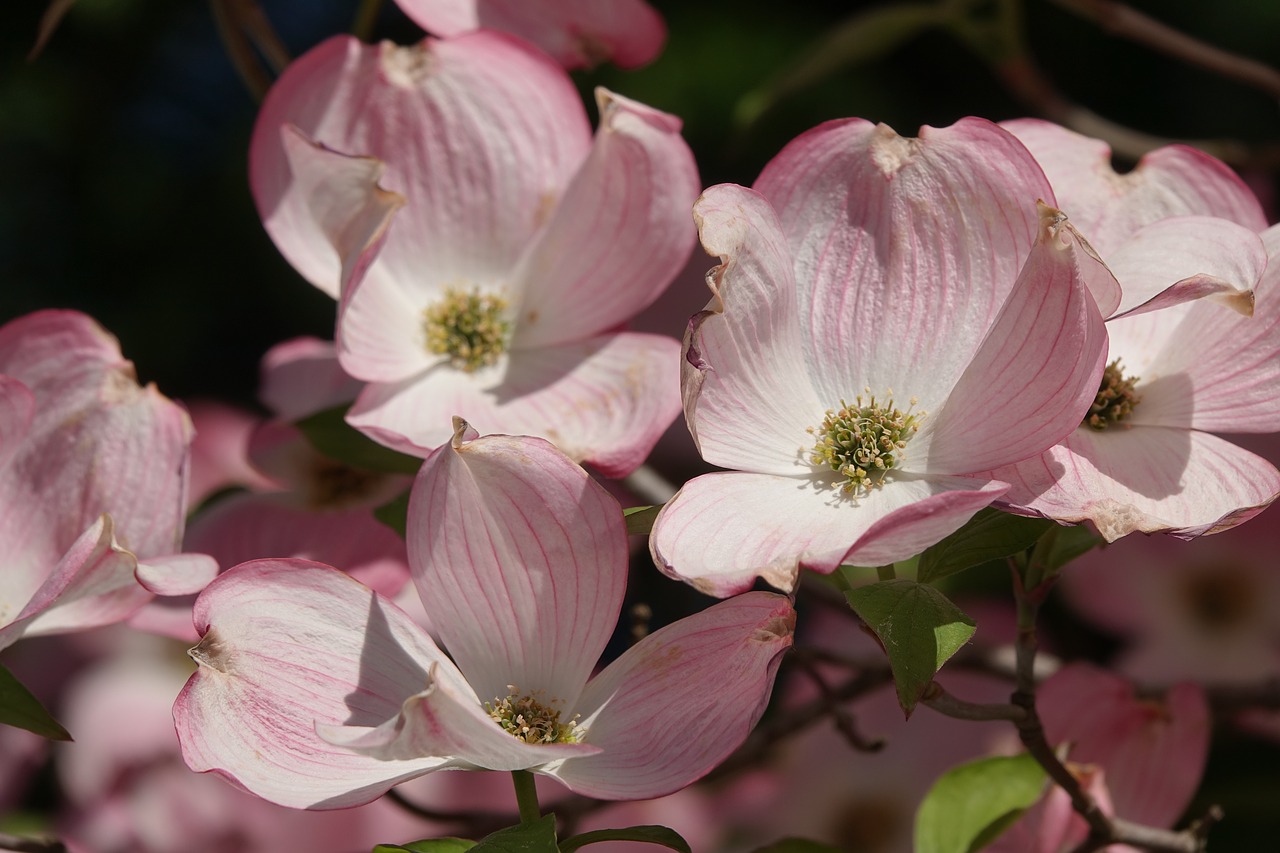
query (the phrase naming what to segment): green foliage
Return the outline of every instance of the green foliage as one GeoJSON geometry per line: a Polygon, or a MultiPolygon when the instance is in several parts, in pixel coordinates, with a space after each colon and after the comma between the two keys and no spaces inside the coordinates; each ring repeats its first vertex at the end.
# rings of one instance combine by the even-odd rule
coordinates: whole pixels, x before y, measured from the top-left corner
{"type": "Polygon", "coordinates": [[[1083,525],[1072,526],[1071,527],[1054,525],[1038,543],[1031,559],[1048,572],[1055,573],[1067,564],[1103,542],[1101,538],[1089,528],[1083,525]]]}
{"type": "Polygon", "coordinates": [[[802,838],[785,838],[763,847],[757,849],[754,853],[840,853],[839,848],[818,842],[802,838]]]}
{"type": "Polygon", "coordinates": [[[684,853],[691,853],[691,848],[682,836],[669,827],[656,825],[643,825],[624,828],[598,830],[579,834],[560,843],[561,853],[569,853],[586,845],[606,841],[632,841],[659,845],[684,853]]]}
{"type": "Polygon", "coordinates": [[[471,849],[475,853],[558,853],[556,834],[556,822],[553,814],[547,814],[535,821],[499,830],[487,836],[471,849]]]}
{"type": "Polygon", "coordinates": [[[917,810],[915,825],[915,853],[974,853],[993,840],[1042,795],[1046,779],[1045,771],[1030,755],[1024,754],[1012,757],[992,757],[963,764],[944,773],[935,783],[917,810]]]}
{"type": "Polygon", "coordinates": [[[851,607],[877,636],[889,657],[900,704],[908,717],[941,666],[970,639],[975,630],[975,623],[939,591],[930,586],[906,579],[897,579],[875,583],[846,592],[851,607]]]}
{"type": "Polygon", "coordinates": [[[405,845],[378,845],[374,847],[372,853],[461,853],[477,846],[477,842],[468,839],[454,838],[427,839],[413,842],[405,845]]]}
{"type": "Polygon", "coordinates": [[[406,490],[390,501],[374,509],[373,514],[376,519],[393,530],[402,538],[406,537],[407,521],[407,513],[410,495],[410,489],[406,490]]]}
{"type": "Polygon", "coordinates": [[[1023,552],[1035,545],[1046,532],[1057,526],[1054,522],[1043,519],[1023,517],[988,508],[980,511],[962,527],[923,552],[919,560],[918,580],[923,583],[931,583],[968,568],[1023,552]]]}
{"type": "Polygon", "coordinates": [[[0,664],[0,723],[24,729],[51,740],[71,741],[72,737],[8,669],[0,664]]]}
{"type": "Polygon", "coordinates": [[[627,507],[623,512],[627,534],[648,536],[652,529],[653,524],[662,506],[627,507]]]}
{"type": "Polygon", "coordinates": [[[345,417],[348,407],[344,405],[325,410],[299,420],[295,424],[317,451],[332,459],[362,470],[386,473],[400,473],[415,474],[420,467],[422,460],[395,451],[378,444],[345,422],[345,417]]]}

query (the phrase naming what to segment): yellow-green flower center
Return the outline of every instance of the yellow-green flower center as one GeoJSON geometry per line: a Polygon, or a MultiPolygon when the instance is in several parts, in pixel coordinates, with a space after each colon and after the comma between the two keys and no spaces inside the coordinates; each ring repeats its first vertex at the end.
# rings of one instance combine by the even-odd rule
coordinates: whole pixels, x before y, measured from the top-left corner
{"type": "Polygon", "coordinates": [[[1100,388],[1082,424],[1095,430],[1102,431],[1127,419],[1141,399],[1141,395],[1134,390],[1139,377],[1126,377],[1121,367],[1121,360],[1117,358],[1106,366],[1100,388]]]}
{"type": "Polygon", "coordinates": [[[917,431],[927,412],[912,412],[916,399],[912,399],[906,413],[895,407],[891,397],[882,404],[867,389],[867,399],[859,395],[852,406],[842,400],[840,410],[827,410],[821,426],[807,430],[817,439],[809,457],[811,464],[827,467],[845,478],[842,488],[843,493],[865,494],[881,486],[886,472],[901,466],[907,442],[917,431]]]}
{"type": "Polygon", "coordinates": [[[433,354],[449,356],[451,366],[471,373],[480,368],[493,365],[506,350],[512,324],[506,317],[508,302],[499,295],[483,294],[476,288],[468,290],[450,286],[445,291],[443,298],[428,307],[424,313],[424,325],[427,350],[433,354]]]}
{"type": "Polygon", "coordinates": [[[567,723],[562,723],[557,709],[541,702],[532,694],[519,695],[519,689],[513,685],[508,685],[510,696],[484,704],[489,716],[511,735],[529,744],[578,743],[586,732],[577,722],[577,715],[567,723]]]}

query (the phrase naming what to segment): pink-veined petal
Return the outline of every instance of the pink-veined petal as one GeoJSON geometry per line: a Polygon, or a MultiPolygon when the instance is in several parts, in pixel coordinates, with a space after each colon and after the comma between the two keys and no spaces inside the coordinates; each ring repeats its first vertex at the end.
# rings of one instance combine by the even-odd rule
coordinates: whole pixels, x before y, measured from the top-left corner
{"type": "Polygon", "coordinates": [[[713,296],[706,309],[691,319],[685,340],[681,382],[687,424],[703,458],[715,465],[781,475],[808,471],[804,451],[813,447],[814,437],[806,431],[821,424],[825,408],[811,386],[796,311],[796,286],[784,236],[768,203],[753,190],[727,184],[708,188],[693,209],[704,248],[722,261],[706,277],[713,296]]]}
{"type": "Polygon", "coordinates": [[[0,599],[26,601],[82,533],[104,513],[111,513],[118,542],[143,559],[178,551],[184,519],[191,423],[186,413],[151,386],[139,387],[132,364],[122,357],[115,339],[88,316],[70,311],[41,311],[0,326],[0,372],[24,383],[35,399],[36,410],[22,444],[0,478],[0,539],[7,555],[0,599]]]}
{"type": "Polygon", "coordinates": [[[634,68],[650,63],[661,50],[666,38],[666,29],[660,15],[644,0],[397,0],[397,4],[411,19],[430,32],[446,35],[482,28],[511,32],[536,44],[569,69],[591,67],[610,60],[623,68],[634,68]]]}
{"type": "Polygon", "coordinates": [[[1143,396],[1133,415],[1135,422],[1187,426],[1210,431],[1233,432],[1271,432],[1280,420],[1280,357],[1280,225],[1265,231],[1263,241],[1273,261],[1257,284],[1253,317],[1242,317],[1213,303],[1191,305],[1167,327],[1163,312],[1110,323],[1119,333],[1119,344],[1125,347],[1126,364],[1134,363],[1137,375],[1153,380],[1138,387],[1143,396]],[[1153,355],[1148,348],[1155,340],[1164,342],[1153,355]],[[1149,354],[1149,368],[1141,367],[1141,356],[1149,354]],[[1145,368],[1155,373],[1141,376],[1145,368]]]}
{"type": "Polygon", "coordinates": [[[184,401],[195,428],[195,435],[191,447],[189,507],[198,507],[213,494],[229,487],[242,486],[257,490],[269,490],[279,487],[252,467],[247,456],[249,436],[262,418],[246,409],[213,400],[198,399],[184,401]]]}
{"type": "Polygon", "coordinates": [[[262,358],[259,400],[278,417],[292,421],[331,407],[348,403],[355,399],[364,384],[344,373],[338,361],[336,346],[331,342],[309,337],[301,337],[276,344],[262,358]]]}
{"type": "Polygon", "coordinates": [[[886,478],[883,486],[857,498],[840,494],[840,484],[810,477],[790,477],[741,472],[708,473],[689,481],[659,513],[650,542],[652,556],[659,570],[708,594],[724,597],[748,590],[757,576],[785,592],[793,589],[800,567],[828,574],[841,564],[878,565],[910,557],[957,529],[976,512],[1003,494],[1007,485],[990,480],[947,477],[927,480],[903,477],[886,478]]]}
{"type": "Polygon", "coordinates": [[[219,573],[219,564],[213,557],[202,553],[182,553],[150,558],[137,565],[137,581],[155,595],[170,596],[181,596],[197,594],[219,573]]]}
{"type": "Polygon", "coordinates": [[[1008,297],[1038,233],[1036,200],[1053,203],[1051,188],[1029,153],[1014,137],[984,119],[964,119],[949,128],[922,127],[919,139],[903,138],[887,127],[858,120],[827,122],[793,140],[765,168],[754,186],[774,207],[793,255],[803,350],[825,409],[868,388],[879,396],[891,389],[898,400],[916,399],[925,411],[938,411],[1008,297]]]}
{"type": "Polygon", "coordinates": [[[1200,215],[1226,218],[1258,233],[1267,227],[1267,220],[1255,196],[1226,165],[1204,153],[1183,145],[1169,145],[1146,154],[1133,170],[1121,176],[1111,166],[1109,145],[1046,121],[1022,119],[1000,123],[1030,149],[1055,189],[1059,204],[1107,261],[1111,253],[1142,226],[1171,216],[1200,215]]]}
{"type": "Polygon", "coordinates": [[[424,755],[450,755],[450,766],[506,771],[533,769],[551,762],[599,753],[599,746],[576,743],[530,744],[504,731],[477,702],[470,689],[459,691],[447,682],[436,680],[434,665],[428,673],[426,689],[406,699],[400,716],[375,727],[320,725],[316,733],[328,742],[383,761],[405,761],[424,755]]]}
{"type": "Polygon", "coordinates": [[[1131,429],[1112,428],[1102,433],[1082,427],[1040,457],[991,472],[1013,486],[1004,500],[1011,506],[1063,522],[1091,521],[1109,542],[1133,532],[1166,532],[1186,538],[1217,532],[1241,523],[1267,507],[1280,493],[1280,474],[1271,463],[1209,433],[1177,428],[1136,426],[1131,429]]]}
{"type": "Polygon", "coordinates": [[[1115,314],[1116,318],[1132,312],[1163,309],[1170,305],[1206,297],[1221,302],[1238,313],[1251,315],[1253,307],[1252,291],[1267,265],[1267,253],[1255,232],[1224,219],[1199,216],[1168,217],[1141,228],[1106,258],[1107,265],[1122,284],[1124,299],[1115,314]]]}
{"type": "Polygon", "coordinates": [[[786,597],[754,591],[717,604],[648,635],[592,679],[574,710],[582,715],[585,742],[602,748],[599,754],[567,761],[551,773],[575,792],[602,799],[648,799],[680,789],[709,772],[745,739],[766,708],[782,653],[791,646],[796,614],[786,597]]]}
{"type": "Polygon", "coordinates": [[[378,184],[385,171],[385,164],[373,157],[350,155],[330,149],[310,138],[294,125],[285,124],[280,127],[281,143],[293,181],[292,190],[340,261],[339,290],[329,295],[338,295],[361,278],[378,254],[394,215],[407,202],[402,195],[386,190],[378,184]]]}
{"type": "Polygon", "coordinates": [[[31,391],[20,381],[8,376],[0,375],[0,472],[14,454],[19,444],[25,437],[30,427],[35,411],[35,398],[31,391]]]}
{"type": "Polygon", "coordinates": [[[1066,742],[1073,744],[1070,754],[1072,762],[1097,764],[1103,769],[1117,817],[1157,827],[1169,827],[1182,814],[1198,786],[1207,759],[1211,722],[1204,693],[1197,685],[1183,684],[1172,688],[1163,701],[1138,699],[1131,683],[1102,669],[1078,663],[1060,670],[1040,687],[1037,704],[1050,742],[1055,745],[1066,742]]]}
{"type": "Polygon", "coordinates": [[[456,418],[455,438],[425,461],[411,494],[407,527],[411,571],[435,630],[479,695],[487,701],[507,697],[513,687],[563,711],[571,708],[615,627],[626,583],[627,547],[621,512],[617,502],[579,467],[542,439],[496,435],[469,440],[465,423],[456,418]]]}
{"type": "Polygon", "coordinates": [[[442,366],[407,383],[368,386],[354,405],[346,420],[382,444],[420,457],[449,440],[451,415],[459,414],[496,432],[533,435],[548,439],[575,460],[589,462],[607,476],[624,476],[640,465],[679,411],[678,382],[679,343],[663,336],[626,332],[559,346],[512,353],[504,369],[472,374],[442,366]]]}
{"type": "Polygon", "coordinates": [[[302,560],[262,560],[236,566],[211,583],[196,601],[194,622],[203,639],[190,653],[200,666],[175,701],[174,717],[186,764],[198,772],[213,771],[264,799],[294,808],[341,808],[371,801],[401,781],[448,764],[450,756],[420,756],[398,760],[379,760],[330,744],[316,734],[316,725],[376,726],[397,717],[405,700],[424,689],[430,672],[465,693],[466,682],[426,634],[400,610],[336,569],[302,560]]]}
{"type": "Polygon", "coordinates": [[[657,298],[688,260],[696,238],[689,211],[701,188],[692,153],[680,135],[680,119],[598,87],[595,94],[601,117],[594,147],[557,204],[549,221],[512,274],[515,291],[523,293],[511,346],[519,350],[585,339],[620,325],[657,298]]]}
{"type": "Polygon", "coordinates": [[[151,596],[135,580],[136,560],[133,554],[120,547],[114,537],[114,526],[110,517],[104,514],[81,535],[26,603],[6,597],[0,600],[6,611],[15,615],[0,628],[0,649],[7,647],[21,637],[81,630],[121,621],[139,608],[151,596]]]}
{"type": "MultiPolygon", "coordinates": [[[[1113,281],[1107,269],[1066,223],[1060,212],[1041,204],[1041,233],[1006,305],[940,411],[926,421],[921,439],[928,439],[927,471],[954,474],[985,470],[1040,454],[1074,430],[1080,423],[1096,396],[1107,357],[1107,337],[1103,319],[1086,283],[1093,278],[1113,281]]],[[[907,451],[906,466],[914,465],[913,454],[907,451]]]]}
{"type": "Polygon", "coordinates": [[[368,46],[343,35],[327,40],[292,63],[270,91],[256,122],[250,153],[250,180],[263,224],[286,258],[311,282],[332,295],[338,294],[340,266],[300,193],[281,142],[281,125],[290,124],[334,151],[377,158],[387,163],[383,185],[408,199],[367,279],[401,288],[421,303],[451,284],[500,285],[585,155],[590,137],[585,111],[568,76],[547,58],[498,33],[478,32],[410,47],[368,46]]]}

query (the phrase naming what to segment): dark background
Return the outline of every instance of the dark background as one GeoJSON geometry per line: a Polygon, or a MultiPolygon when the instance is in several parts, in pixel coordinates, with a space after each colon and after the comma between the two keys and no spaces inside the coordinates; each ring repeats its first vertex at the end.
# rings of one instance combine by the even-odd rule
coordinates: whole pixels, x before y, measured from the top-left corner
{"type": "MultiPolygon", "coordinates": [[[[293,274],[262,231],[249,194],[244,161],[256,105],[225,55],[208,3],[173,0],[79,0],[38,60],[27,62],[44,2],[6,0],[0,21],[0,322],[43,307],[69,307],[89,312],[117,336],[142,377],[178,399],[211,396],[252,405],[260,355],[275,342],[301,334],[332,336],[334,303],[293,274]]],[[[706,184],[728,181],[747,184],[787,140],[825,119],[856,115],[887,123],[908,136],[921,124],[946,125],[967,114],[1003,119],[1032,113],[971,50],[941,31],[925,33],[871,61],[843,68],[787,98],[749,129],[734,123],[742,99],[820,48],[821,40],[852,13],[888,3],[806,1],[653,0],[671,29],[667,47],[655,64],[632,73],[611,68],[575,74],[586,95],[597,83],[681,116],[706,184]]],[[[1263,147],[1280,144],[1280,110],[1275,98],[1119,39],[1043,0],[1026,0],[1026,29],[1033,57],[1061,95],[1135,131],[1177,138],[1223,138],[1263,147]]],[[[1271,850],[1280,830],[1273,806],[1280,800],[1280,748],[1230,734],[1215,742],[1204,793],[1193,810],[1217,800],[1227,806],[1228,820],[1213,833],[1213,850],[1271,850]]],[[[1280,3],[1250,0],[1134,0],[1131,6],[1240,55],[1280,64],[1280,3]]],[[[262,6],[295,56],[335,32],[349,29],[356,13],[356,0],[264,0],[262,6]]],[[[706,301],[698,271],[710,265],[699,258],[646,324],[679,336],[683,316],[706,301]]],[[[377,35],[408,43],[421,35],[388,1],[378,22],[377,35]]],[[[1262,163],[1244,174],[1273,211],[1277,172],[1262,163]]]]}

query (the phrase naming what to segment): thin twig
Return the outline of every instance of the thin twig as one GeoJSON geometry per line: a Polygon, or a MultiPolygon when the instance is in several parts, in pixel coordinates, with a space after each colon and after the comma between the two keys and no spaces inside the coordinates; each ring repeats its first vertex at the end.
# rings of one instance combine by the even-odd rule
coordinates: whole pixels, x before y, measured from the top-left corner
{"type": "Polygon", "coordinates": [[[800,657],[795,662],[817,687],[821,696],[827,704],[827,712],[832,719],[837,730],[856,751],[873,753],[882,750],[885,745],[884,738],[865,738],[858,729],[854,715],[841,704],[842,700],[838,697],[813,660],[800,657]]]}
{"type": "Polygon", "coordinates": [[[1260,90],[1274,98],[1280,99],[1280,72],[1264,63],[1237,55],[1195,38],[1114,0],[1050,0],[1055,4],[1082,17],[1092,20],[1107,32],[1147,46],[1181,61],[1260,90]]]}
{"type": "Polygon", "coordinates": [[[261,66],[257,56],[241,28],[237,19],[235,7],[237,0],[211,0],[211,5],[218,32],[229,58],[246,87],[256,102],[261,103],[271,85],[271,78],[261,66]]]}
{"type": "Polygon", "coordinates": [[[921,702],[941,714],[957,719],[973,721],[993,721],[1004,720],[1016,723],[1025,719],[1026,713],[1024,708],[1010,703],[975,703],[962,700],[949,693],[936,680],[925,689],[921,702]]]}
{"type": "Polygon", "coordinates": [[[237,19],[241,27],[277,76],[282,73],[292,60],[292,56],[276,32],[269,19],[256,0],[235,0],[237,19]]]}
{"type": "Polygon", "coordinates": [[[678,488],[655,470],[647,465],[642,465],[633,472],[625,477],[622,482],[625,487],[637,496],[651,505],[657,506],[667,503],[676,493],[678,488]]]}

